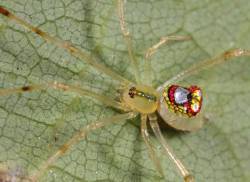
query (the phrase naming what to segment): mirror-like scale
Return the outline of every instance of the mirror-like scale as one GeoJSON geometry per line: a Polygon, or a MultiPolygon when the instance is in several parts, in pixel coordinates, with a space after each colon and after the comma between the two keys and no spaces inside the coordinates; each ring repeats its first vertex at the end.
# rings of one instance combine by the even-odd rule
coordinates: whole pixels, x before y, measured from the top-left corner
{"type": "Polygon", "coordinates": [[[194,117],[195,116],[201,111],[203,97],[202,99],[202,93],[200,88],[196,86],[190,86],[189,88],[183,87],[176,85],[170,85],[164,89],[163,95],[169,109],[174,112],[178,112],[188,116],[190,117],[194,117]]]}

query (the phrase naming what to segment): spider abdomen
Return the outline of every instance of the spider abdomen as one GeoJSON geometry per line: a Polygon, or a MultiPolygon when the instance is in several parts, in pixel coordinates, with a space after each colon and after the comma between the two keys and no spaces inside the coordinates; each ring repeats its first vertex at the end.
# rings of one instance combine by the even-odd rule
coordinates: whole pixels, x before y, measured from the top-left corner
{"type": "Polygon", "coordinates": [[[177,85],[170,85],[163,89],[163,91],[160,99],[160,103],[159,106],[157,110],[159,114],[165,122],[175,129],[186,131],[194,131],[200,129],[203,125],[203,121],[202,117],[204,117],[200,113],[202,106],[203,96],[200,88],[196,86],[184,87],[177,85]]]}
{"type": "Polygon", "coordinates": [[[195,116],[200,112],[202,104],[202,97],[201,90],[200,88],[196,86],[192,86],[188,88],[179,86],[177,85],[170,85],[172,86],[167,87],[164,92],[164,100],[165,100],[167,104],[169,109],[175,112],[179,112],[180,113],[188,116],[191,117],[195,116]]]}

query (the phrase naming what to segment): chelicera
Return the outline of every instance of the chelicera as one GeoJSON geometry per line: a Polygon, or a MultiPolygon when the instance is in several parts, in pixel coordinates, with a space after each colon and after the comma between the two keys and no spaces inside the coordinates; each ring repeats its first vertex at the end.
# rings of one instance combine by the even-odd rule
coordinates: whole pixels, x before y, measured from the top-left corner
{"type": "MultiPolygon", "coordinates": [[[[138,62],[135,57],[133,52],[132,45],[131,36],[125,24],[124,11],[124,4],[123,0],[117,0],[117,8],[121,31],[128,50],[129,57],[134,70],[135,82],[129,80],[118,74],[112,70],[96,62],[94,58],[87,52],[78,48],[71,43],[52,36],[18,17],[5,8],[0,6],[0,14],[33,32],[48,42],[65,50],[94,68],[120,82],[121,88],[117,89],[120,93],[120,102],[106,96],[95,93],[80,87],[63,83],[56,81],[40,84],[27,85],[20,88],[6,88],[0,90],[0,96],[18,93],[30,92],[49,88],[76,93],[82,96],[86,96],[97,100],[108,106],[112,107],[123,112],[112,117],[101,119],[88,125],[83,128],[58,149],[48,160],[44,162],[36,172],[29,176],[29,181],[37,181],[42,174],[61,156],[71,148],[76,143],[81,139],[85,138],[88,133],[92,131],[118,121],[132,119],[139,115],[141,119],[141,135],[148,149],[150,157],[160,175],[165,176],[159,159],[149,137],[147,121],[158,140],[162,146],[165,153],[173,162],[179,171],[185,182],[189,182],[194,181],[194,177],[190,173],[184,165],[175,155],[169,146],[160,129],[158,122],[157,113],[169,125],[177,130],[188,131],[194,131],[199,129],[203,126],[202,113],[202,105],[203,97],[201,88],[195,85],[189,86],[185,86],[177,85],[177,82],[204,69],[223,63],[231,58],[243,56],[250,56],[250,50],[236,49],[227,51],[211,59],[200,62],[188,68],[172,78],[169,79],[157,88],[153,88],[152,83],[143,84],[138,67],[138,62]]],[[[150,57],[157,51],[159,47],[171,41],[184,41],[192,38],[188,36],[168,36],[162,38],[158,43],[149,48],[145,55],[147,70],[151,71],[149,62],[150,57]]]]}

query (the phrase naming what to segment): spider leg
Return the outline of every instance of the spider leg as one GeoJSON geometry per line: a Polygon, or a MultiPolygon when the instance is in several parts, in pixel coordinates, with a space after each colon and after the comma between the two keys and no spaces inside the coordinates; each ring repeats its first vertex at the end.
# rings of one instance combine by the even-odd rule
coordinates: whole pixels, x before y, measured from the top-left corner
{"type": "Polygon", "coordinates": [[[145,56],[145,63],[144,67],[145,73],[146,74],[148,79],[147,81],[149,85],[152,85],[152,80],[149,79],[153,77],[153,76],[151,64],[150,60],[149,60],[154,53],[156,53],[156,52],[159,48],[165,44],[167,44],[173,41],[180,41],[191,40],[191,37],[189,36],[167,36],[165,37],[161,37],[159,42],[155,44],[146,51],[145,56]]]}
{"type": "Polygon", "coordinates": [[[157,156],[155,152],[155,150],[151,142],[150,141],[149,135],[147,127],[147,122],[146,124],[147,119],[147,115],[141,115],[141,134],[144,141],[147,147],[149,154],[149,155],[155,166],[157,170],[160,174],[162,176],[164,176],[163,171],[161,166],[160,161],[157,156]]]}
{"type": "Polygon", "coordinates": [[[183,177],[184,181],[187,182],[194,182],[194,178],[193,177],[188,171],[182,163],[174,154],[170,147],[167,143],[166,139],[163,136],[157,121],[157,116],[154,114],[150,115],[149,114],[150,125],[155,135],[163,147],[164,151],[175,164],[183,177]]]}
{"type": "Polygon", "coordinates": [[[64,155],[67,151],[71,149],[73,145],[77,143],[81,140],[85,138],[89,133],[96,130],[97,129],[102,128],[108,125],[109,124],[124,120],[131,119],[137,116],[137,113],[132,112],[128,112],[130,113],[120,114],[110,117],[101,119],[95,122],[84,127],[78,132],[74,135],[64,144],[54,153],[43,163],[39,166],[37,171],[30,177],[31,181],[33,182],[37,181],[46,170],[60,157],[64,155]]]}
{"type": "Polygon", "coordinates": [[[174,82],[180,81],[189,76],[197,73],[203,70],[211,67],[216,65],[224,63],[232,59],[232,58],[246,56],[250,56],[250,50],[238,49],[232,49],[234,50],[229,50],[213,58],[197,63],[183,71],[178,74],[165,82],[164,84],[157,88],[157,90],[161,90],[167,86],[168,85],[174,82]]]}
{"type": "Polygon", "coordinates": [[[125,42],[127,47],[130,60],[132,65],[134,69],[135,77],[137,83],[139,83],[141,82],[140,78],[139,67],[138,62],[133,52],[131,36],[129,31],[128,30],[126,26],[124,14],[124,0],[118,0],[118,5],[117,10],[118,8],[118,13],[120,24],[120,28],[125,42]]]}
{"type": "Polygon", "coordinates": [[[156,53],[156,52],[162,45],[167,44],[173,41],[180,41],[191,40],[191,37],[189,36],[167,36],[165,37],[161,37],[159,42],[155,44],[146,51],[145,58],[148,59],[155,53],[156,53]]]}
{"type": "Polygon", "coordinates": [[[36,27],[32,26],[31,24],[24,20],[18,17],[6,9],[4,7],[0,6],[0,14],[1,14],[14,21],[18,24],[35,33],[41,37],[48,42],[52,43],[56,46],[64,49],[71,54],[76,57],[83,61],[84,61],[91,66],[100,71],[122,83],[127,83],[125,84],[131,83],[131,82],[127,80],[127,79],[116,73],[110,69],[101,64],[97,63],[95,59],[88,53],[83,50],[76,47],[74,45],[67,41],[62,40],[57,37],[54,37],[36,27]]]}
{"type": "Polygon", "coordinates": [[[36,84],[22,87],[16,88],[14,88],[0,89],[0,96],[3,96],[18,93],[32,92],[33,91],[44,90],[48,88],[56,89],[58,90],[67,91],[79,94],[81,96],[86,96],[94,99],[101,102],[106,105],[114,108],[124,110],[122,111],[127,111],[128,109],[120,102],[118,102],[106,96],[101,95],[93,92],[93,91],[81,88],[77,86],[69,85],[61,83],[59,83],[55,81],[56,82],[51,82],[44,84],[36,84]]]}

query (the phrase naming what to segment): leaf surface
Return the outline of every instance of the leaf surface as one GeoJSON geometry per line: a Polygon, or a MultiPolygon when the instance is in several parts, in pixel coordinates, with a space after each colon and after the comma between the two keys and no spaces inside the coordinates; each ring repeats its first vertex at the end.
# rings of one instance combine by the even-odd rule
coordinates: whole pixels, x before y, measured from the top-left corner
{"type": "MultiPolygon", "coordinates": [[[[192,37],[191,41],[172,43],[159,49],[151,59],[154,73],[154,86],[157,87],[165,81],[191,65],[214,56],[228,49],[240,48],[250,49],[250,4],[248,0],[229,1],[225,0],[206,0],[202,1],[194,0],[152,0],[148,1],[130,0],[125,3],[125,16],[133,41],[133,49],[139,62],[143,79],[147,79],[143,67],[144,54],[149,47],[159,41],[160,37],[168,35],[188,35],[192,37]]],[[[194,133],[183,133],[164,127],[163,132],[176,154],[193,174],[197,182],[218,181],[244,182],[250,179],[250,119],[250,58],[237,58],[230,62],[201,72],[182,81],[183,85],[198,84],[204,91],[205,98],[203,111],[210,121],[200,130],[194,133]]],[[[23,94],[16,94],[0,97],[0,160],[1,166],[7,166],[13,170],[21,170],[23,175],[32,175],[38,170],[40,165],[45,161],[64,143],[84,126],[99,119],[121,113],[87,97],[80,97],[76,94],[49,89],[23,94]]],[[[43,175],[39,181],[86,181],[101,182],[105,181],[124,182],[139,181],[143,182],[168,181],[182,181],[173,163],[156,148],[162,162],[165,177],[161,179],[148,155],[146,147],[140,135],[140,122],[139,117],[133,120],[111,125],[92,133],[75,145],[64,155],[57,160],[43,175]]],[[[101,0],[97,1],[85,0],[28,0],[24,1],[12,0],[0,0],[0,4],[34,25],[79,47],[88,51],[98,61],[130,80],[134,80],[133,72],[119,26],[115,1],[101,0]]],[[[119,85],[115,80],[101,73],[75,58],[63,50],[47,43],[29,31],[1,16],[0,21],[0,88],[14,88],[30,84],[44,83],[54,81],[78,85],[114,99],[119,85]]],[[[159,145],[153,136],[154,145],[159,145]]]]}

